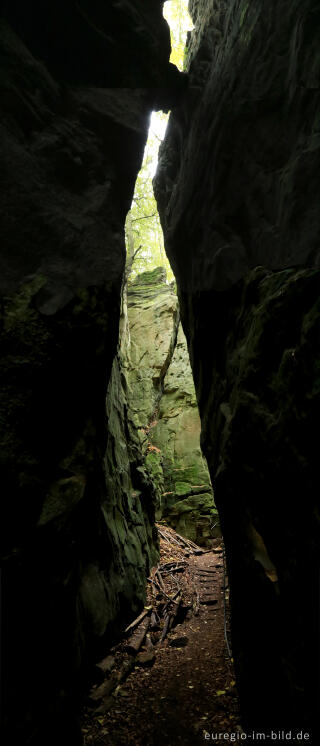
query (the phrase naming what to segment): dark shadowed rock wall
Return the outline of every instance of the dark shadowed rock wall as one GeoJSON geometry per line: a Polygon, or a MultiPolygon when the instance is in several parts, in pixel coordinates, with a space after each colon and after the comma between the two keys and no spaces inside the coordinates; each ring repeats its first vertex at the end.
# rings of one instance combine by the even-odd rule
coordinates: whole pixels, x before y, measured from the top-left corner
{"type": "Polygon", "coordinates": [[[247,3],[243,0],[191,0],[190,7],[196,28],[189,38],[187,57],[190,77],[188,91],[170,119],[166,139],[161,151],[155,187],[169,257],[177,279],[183,327],[187,337],[202,421],[202,436],[225,539],[231,587],[233,646],[245,729],[311,729],[318,695],[319,508],[319,470],[316,431],[319,418],[320,265],[320,116],[319,93],[320,69],[320,11],[316,0],[247,3]]]}
{"type": "Polygon", "coordinates": [[[73,744],[78,741],[71,705],[77,696],[79,671],[100,649],[104,640],[143,604],[145,574],[155,546],[152,531],[153,513],[147,510],[137,523],[135,514],[121,504],[115,514],[116,495],[109,495],[108,472],[105,397],[118,339],[121,285],[125,261],[124,223],[142,158],[152,104],[165,107],[174,94],[179,74],[169,65],[170,43],[168,24],[162,18],[162,2],[124,2],[1,2],[1,207],[1,415],[2,519],[3,641],[3,676],[6,743],[18,745],[73,744]],[[137,552],[125,553],[129,537],[137,552]],[[143,537],[137,524],[143,519],[146,525],[143,537]]]}

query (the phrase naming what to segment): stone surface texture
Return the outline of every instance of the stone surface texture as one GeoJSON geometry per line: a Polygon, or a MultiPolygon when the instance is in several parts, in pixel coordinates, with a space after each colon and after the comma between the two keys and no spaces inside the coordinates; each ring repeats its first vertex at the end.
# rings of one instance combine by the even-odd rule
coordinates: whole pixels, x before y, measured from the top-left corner
{"type": "MultiPolygon", "coordinates": [[[[72,706],[78,697],[79,675],[117,629],[143,605],[145,576],[156,548],[151,507],[142,505],[138,508],[115,495],[110,486],[105,405],[107,387],[117,347],[122,278],[125,264],[124,222],[142,159],[152,105],[166,107],[182,76],[169,63],[170,37],[161,2],[58,2],[32,0],[27,3],[2,1],[0,26],[1,84],[1,324],[1,458],[3,491],[2,554],[5,742],[11,746],[64,744],[72,746],[80,741],[72,706]]],[[[115,415],[108,413],[111,439],[115,415]]],[[[123,473],[128,466],[124,453],[123,473]]]]}
{"type": "Polygon", "coordinates": [[[194,0],[189,3],[195,26],[188,43],[189,88],[171,115],[154,184],[165,236],[166,249],[177,279],[182,324],[187,338],[202,423],[202,443],[207,459],[225,540],[231,591],[234,653],[244,727],[267,731],[278,727],[311,730],[317,708],[315,682],[318,678],[318,665],[313,652],[318,649],[317,612],[319,593],[319,476],[317,446],[314,435],[319,417],[319,309],[320,277],[319,147],[320,14],[316,0],[250,3],[243,0],[194,0]]]}
{"type": "MultiPolygon", "coordinates": [[[[158,520],[164,519],[179,532],[200,544],[208,545],[212,537],[210,526],[217,521],[208,469],[200,448],[200,422],[186,340],[181,327],[177,296],[173,284],[167,284],[165,269],[159,268],[138,275],[127,287],[127,322],[121,334],[120,362],[126,403],[127,439],[132,463],[143,460],[139,468],[153,486],[152,492],[158,520]]],[[[136,497],[140,497],[140,493],[135,491],[136,497]]]]}

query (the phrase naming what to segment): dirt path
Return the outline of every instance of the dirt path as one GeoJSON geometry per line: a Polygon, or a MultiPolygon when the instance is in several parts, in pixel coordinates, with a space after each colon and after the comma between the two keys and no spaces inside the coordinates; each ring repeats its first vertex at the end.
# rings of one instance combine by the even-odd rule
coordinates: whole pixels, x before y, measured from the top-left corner
{"type": "Polygon", "coordinates": [[[194,746],[206,743],[205,733],[214,734],[235,732],[239,727],[238,705],[232,663],[228,655],[224,634],[223,565],[222,553],[211,552],[198,556],[191,556],[188,560],[188,586],[193,585],[197,599],[196,604],[188,602],[185,620],[174,628],[163,643],[154,649],[154,661],[150,667],[135,666],[127,680],[117,687],[111,708],[104,714],[87,710],[84,716],[83,729],[86,746],[104,745],[109,746],[174,746],[178,744],[194,746]]]}

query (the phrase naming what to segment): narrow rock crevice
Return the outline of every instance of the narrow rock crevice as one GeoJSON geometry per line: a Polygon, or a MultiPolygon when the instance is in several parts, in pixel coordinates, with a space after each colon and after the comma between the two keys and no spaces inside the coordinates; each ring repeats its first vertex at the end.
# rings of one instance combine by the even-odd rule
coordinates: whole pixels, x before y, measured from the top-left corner
{"type": "Polygon", "coordinates": [[[233,650],[243,726],[248,731],[299,730],[317,741],[319,612],[319,473],[318,462],[320,306],[319,208],[320,28],[318,0],[231,0],[189,0],[195,28],[188,36],[185,74],[170,63],[170,31],[162,14],[163,0],[81,0],[72,3],[61,0],[2,0],[0,21],[2,197],[0,203],[2,247],[0,281],[1,402],[2,543],[4,737],[6,746],[80,746],[82,740],[77,716],[81,681],[92,661],[145,604],[145,578],[160,556],[155,517],[205,546],[212,544],[211,525],[216,519],[210,476],[224,536],[231,589],[233,650]],[[155,282],[130,283],[121,313],[121,294],[126,262],[124,223],[142,161],[152,109],[172,110],[154,184],[168,256],[176,277],[178,297],[158,273],[155,282]]]}
{"type": "Polygon", "coordinates": [[[186,343],[180,323],[178,302],[173,283],[167,284],[164,268],[158,268],[139,275],[129,283],[125,293],[127,308],[120,338],[122,372],[126,381],[127,441],[132,462],[137,458],[137,443],[143,462],[141,468],[147,471],[154,488],[157,519],[165,519],[179,531],[201,544],[210,545],[212,517],[216,515],[208,471],[200,447],[200,424],[186,343]]]}

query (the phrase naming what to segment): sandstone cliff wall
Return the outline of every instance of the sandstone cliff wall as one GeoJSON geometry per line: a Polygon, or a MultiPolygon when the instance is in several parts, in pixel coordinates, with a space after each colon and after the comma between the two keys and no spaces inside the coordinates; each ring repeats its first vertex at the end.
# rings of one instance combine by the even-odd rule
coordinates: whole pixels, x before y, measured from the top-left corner
{"type": "Polygon", "coordinates": [[[130,489],[135,505],[143,501],[146,490],[141,489],[142,482],[148,484],[150,508],[156,511],[157,520],[164,519],[184,535],[201,544],[208,545],[212,536],[211,525],[217,521],[208,470],[200,448],[200,421],[186,342],[181,326],[177,296],[173,285],[167,283],[164,269],[159,268],[138,275],[125,292],[123,322],[121,326],[118,361],[113,370],[109,387],[108,406],[110,413],[117,411],[119,400],[122,414],[119,422],[111,456],[112,466],[108,470],[118,484],[119,474],[127,474],[126,457],[131,465],[130,489]]]}

